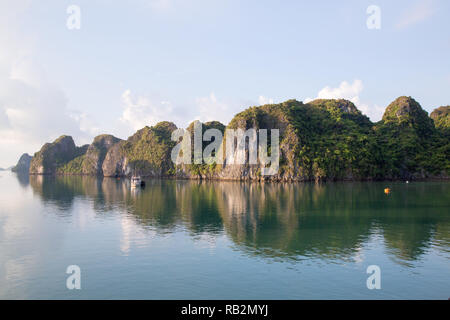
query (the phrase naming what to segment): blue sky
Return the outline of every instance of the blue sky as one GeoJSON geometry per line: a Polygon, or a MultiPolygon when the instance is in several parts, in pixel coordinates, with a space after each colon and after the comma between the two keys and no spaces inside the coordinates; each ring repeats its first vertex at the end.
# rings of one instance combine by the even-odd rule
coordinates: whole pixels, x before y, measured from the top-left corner
{"type": "Polygon", "coordinates": [[[174,121],[178,126],[185,126],[193,119],[229,121],[234,114],[252,105],[295,99],[303,101],[317,97],[350,99],[374,121],[379,120],[385,107],[398,96],[411,95],[429,112],[438,106],[450,104],[450,2],[442,0],[388,1],[295,1],[133,0],[124,2],[100,0],[42,1],[0,0],[0,167],[12,166],[23,152],[34,153],[45,143],[64,133],[72,135],[77,144],[89,143],[96,134],[111,133],[125,139],[139,128],[164,120],[174,121]],[[366,25],[368,5],[377,5],[381,10],[381,30],[369,30],[366,25]],[[69,30],[65,24],[69,16],[66,11],[69,5],[78,5],[81,11],[81,29],[69,30]]]}

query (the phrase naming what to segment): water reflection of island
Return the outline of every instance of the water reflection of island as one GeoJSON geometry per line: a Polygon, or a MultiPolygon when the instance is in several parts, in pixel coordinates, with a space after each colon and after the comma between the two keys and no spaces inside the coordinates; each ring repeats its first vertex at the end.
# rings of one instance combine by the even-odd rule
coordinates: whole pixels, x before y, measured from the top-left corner
{"type": "Polygon", "coordinates": [[[382,236],[386,247],[396,262],[403,263],[418,259],[429,248],[432,238],[441,244],[440,250],[448,251],[450,244],[450,222],[446,211],[449,200],[449,185],[441,183],[416,184],[412,186],[399,185],[389,197],[380,192],[382,185],[375,183],[340,183],[323,185],[311,184],[269,184],[226,182],[212,182],[157,180],[149,181],[144,190],[132,191],[126,181],[106,178],[30,176],[30,184],[33,190],[45,202],[56,206],[59,210],[66,211],[72,206],[76,198],[86,198],[91,202],[96,213],[105,216],[111,209],[118,209],[131,214],[140,225],[153,227],[162,232],[170,232],[182,225],[195,235],[204,234],[215,235],[225,232],[240,249],[252,255],[285,259],[296,259],[308,257],[347,259],[356,256],[362,245],[373,235],[382,236]]]}
{"type": "Polygon", "coordinates": [[[28,187],[29,183],[29,174],[26,172],[15,172],[17,173],[13,173],[17,178],[19,182],[20,185],[25,188],[28,187]]]}

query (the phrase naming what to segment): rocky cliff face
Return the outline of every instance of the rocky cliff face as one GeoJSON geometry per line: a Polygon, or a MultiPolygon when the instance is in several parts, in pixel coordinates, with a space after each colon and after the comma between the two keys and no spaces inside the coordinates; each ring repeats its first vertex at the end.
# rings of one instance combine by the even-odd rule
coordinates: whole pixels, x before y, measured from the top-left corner
{"type": "Polygon", "coordinates": [[[20,158],[16,166],[11,169],[11,171],[19,173],[28,173],[29,171],[31,161],[32,157],[29,154],[25,153],[20,158]]]}
{"type": "MultiPolygon", "coordinates": [[[[175,177],[205,179],[248,180],[291,181],[407,179],[440,178],[448,178],[450,174],[449,140],[437,131],[428,115],[412,97],[400,97],[389,105],[381,121],[375,125],[348,100],[318,99],[305,104],[294,100],[290,100],[280,104],[250,108],[236,115],[224,131],[235,129],[280,129],[280,167],[276,175],[262,176],[261,171],[264,166],[259,162],[253,165],[246,163],[242,165],[230,164],[240,158],[242,151],[247,160],[249,156],[248,149],[234,152],[232,157],[234,161],[227,161],[222,165],[178,165],[175,177]]],[[[226,139],[223,140],[222,150],[226,160],[226,139]]]]}
{"type": "Polygon", "coordinates": [[[435,127],[432,119],[428,116],[427,112],[422,109],[419,103],[410,97],[402,96],[393,101],[386,109],[382,119],[385,124],[391,123],[403,127],[409,127],[414,129],[419,134],[428,136],[433,134],[435,130],[435,127]]]}
{"type": "MultiPolygon", "coordinates": [[[[251,129],[267,129],[267,140],[269,146],[271,139],[271,129],[279,129],[280,163],[280,169],[277,174],[264,178],[271,180],[290,180],[303,179],[302,173],[298,172],[298,160],[295,156],[300,140],[295,133],[295,128],[289,117],[289,109],[301,104],[299,101],[291,100],[279,105],[268,105],[260,107],[253,107],[235,116],[225,130],[225,138],[222,146],[225,160],[224,165],[218,167],[218,177],[223,179],[242,180],[257,180],[264,179],[261,172],[265,167],[258,158],[256,164],[239,164],[239,160],[243,158],[249,159],[250,155],[247,147],[244,151],[237,149],[233,150],[230,162],[227,156],[227,130],[232,130],[241,129],[244,131],[251,129]]],[[[259,136],[257,136],[257,142],[259,142],[259,136]]]]}
{"type": "Polygon", "coordinates": [[[58,166],[56,173],[63,175],[67,174],[78,175],[103,175],[102,166],[104,160],[107,152],[117,143],[121,140],[111,135],[102,135],[95,137],[92,145],[86,145],[79,149],[76,157],[62,165],[58,166]]]}
{"type": "Polygon", "coordinates": [[[339,111],[345,114],[348,114],[361,115],[361,113],[352,102],[344,99],[317,99],[310,102],[308,102],[308,104],[324,110],[326,110],[330,112],[334,112],[339,111]]]}
{"type": "Polygon", "coordinates": [[[96,137],[91,145],[89,146],[85,155],[82,167],[82,174],[87,175],[103,175],[103,171],[102,166],[107,153],[113,146],[122,140],[115,137],[111,135],[101,135],[96,137]]]}
{"type": "Polygon", "coordinates": [[[156,177],[171,175],[174,166],[171,160],[171,152],[176,143],[170,140],[172,132],[177,129],[176,125],[170,122],[161,122],[152,127],[146,127],[138,131],[126,141],[122,141],[113,146],[107,153],[102,166],[104,176],[128,176],[134,174],[138,174],[143,176],[156,177]]]}
{"type": "Polygon", "coordinates": [[[71,136],[62,136],[52,143],[48,143],[43,146],[40,151],[35,154],[30,164],[29,174],[58,174],[62,175],[66,174],[89,175],[102,175],[101,167],[106,154],[109,149],[121,140],[110,135],[102,135],[95,138],[91,145],[85,145],[77,148],[71,136]]]}
{"type": "MultiPolygon", "coordinates": [[[[191,156],[190,158],[191,164],[179,164],[174,166],[174,170],[172,170],[173,175],[178,178],[183,179],[211,179],[218,178],[217,166],[212,164],[205,164],[207,163],[197,164],[195,163],[194,144],[194,134],[195,126],[201,126],[202,137],[205,132],[210,129],[215,129],[219,131],[223,135],[225,130],[225,126],[221,123],[217,121],[202,123],[197,120],[190,124],[186,130],[188,135],[190,136],[191,146],[191,156]]],[[[210,142],[202,141],[202,151],[210,142]]]]}
{"type": "MultiPolygon", "coordinates": [[[[63,136],[52,143],[44,145],[31,161],[30,174],[76,174],[113,176],[129,176],[135,173],[145,177],[169,177],[194,179],[254,180],[287,181],[355,180],[445,178],[450,177],[450,138],[442,129],[448,125],[448,107],[442,107],[434,111],[431,118],[413,98],[404,96],[397,99],[388,106],[381,121],[374,124],[356,108],[352,102],[346,100],[320,99],[307,103],[291,100],[281,103],[249,108],[236,115],[226,127],[217,121],[202,124],[202,132],[214,128],[225,135],[218,152],[222,152],[225,163],[210,162],[194,163],[194,154],[191,155],[192,164],[174,164],[171,159],[172,150],[176,144],[171,138],[171,133],[178,128],[172,122],[161,122],[152,127],[145,127],[125,141],[106,135],[97,137],[91,145],[77,148],[70,137],[63,136]],[[249,164],[248,140],[245,148],[232,150],[228,159],[226,134],[239,128],[244,132],[250,129],[268,129],[268,152],[271,154],[270,129],[279,129],[280,153],[279,169],[274,175],[264,176],[261,171],[266,167],[258,156],[256,164],[249,164]],[[245,164],[235,164],[242,155],[246,160],[245,164]]],[[[193,143],[193,128],[200,123],[195,121],[187,129],[193,143]]],[[[209,145],[211,141],[202,141],[203,148],[209,145]]],[[[261,138],[256,136],[256,142],[261,138]]]]}
{"type": "Polygon", "coordinates": [[[261,175],[264,166],[259,160],[257,165],[230,165],[226,163],[221,169],[218,177],[242,180],[295,181],[304,181],[334,179],[357,179],[372,173],[362,172],[362,168],[351,160],[344,150],[352,148],[353,154],[356,159],[362,156],[363,146],[349,139],[349,128],[353,129],[353,134],[357,134],[367,138],[369,134],[370,123],[367,118],[362,116],[351,101],[318,99],[306,104],[295,100],[290,100],[278,105],[269,105],[251,108],[235,116],[227,128],[240,128],[244,130],[252,128],[279,129],[280,141],[280,167],[276,174],[268,176],[261,175]]]}
{"type": "Polygon", "coordinates": [[[407,179],[434,177],[450,176],[448,152],[442,147],[449,146],[449,141],[436,129],[433,121],[421,107],[413,98],[404,96],[397,99],[388,106],[383,116],[383,120],[375,126],[378,143],[383,146],[383,155],[386,159],[385,165],[386,165],[385,175],[392,178],[399,177],[407,179]]]}
{"type": "Polygon", "coordinates": [[[63,165],[78,156],[81,150],[76,147],[72,137],[68,136],[61,136],[52,143],[47,143],[42,147],[40,151],[35,154],[30,164],[30,174],[55,174],[59,166],[63,165]]]}
{"type": "MultiPolygon", "coordinates": [[[[183,177],[209,179],[291,181],[303,181],[337,179],[349,179],[376,178],[376,172],[367,166],[357,163],[363,158],[368,158],[368,162],[372,163],[376,159],[369,159],[367,148],[370,138],[372,125],[367,117],[363,116],[350,101],[319,99],[306,104],[295,100],[290,100],[283,103],[250,108],[236,115],[225,129],[225,136],[221,149],[225,161],[223,165],[185,165],[177,166],[176,177],[183,177]],[[236,149],[232,153],[231,157],[227,159],[227,131],[238,129],[245,131],[252,129],[267,129],[269,146],[270,147],[270,129],[279,129],[280,153],[279,169],[275,175],[265,176],[261,173],[266,167],[258,156],[257,164],[237,164],[241,158],[249,159],[250,155],[247,147],[243,150],[236,149]],[[358,134],[359,140],[352,136],[358,134]]],[[[259,135],[255,143],[259,143],[259,135]]]]}
{"type": "Polygon", "coordinates": [[[444,131],[448,133],[449,133],[450,129],[450,106],[442,106],[440,107],[435,109],[430,115],[430,116],[433,120],[437,129],[444,131]]]}

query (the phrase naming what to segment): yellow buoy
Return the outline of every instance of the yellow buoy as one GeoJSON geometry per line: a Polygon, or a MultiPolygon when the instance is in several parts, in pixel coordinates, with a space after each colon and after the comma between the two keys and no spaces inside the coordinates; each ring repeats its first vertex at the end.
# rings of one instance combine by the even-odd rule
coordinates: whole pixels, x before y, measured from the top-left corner
{"type": "Polygon", "coordinates": [[[390,188],[385,188],[384,191],[385,194],[389,194],[391,190],[390,188]]]}

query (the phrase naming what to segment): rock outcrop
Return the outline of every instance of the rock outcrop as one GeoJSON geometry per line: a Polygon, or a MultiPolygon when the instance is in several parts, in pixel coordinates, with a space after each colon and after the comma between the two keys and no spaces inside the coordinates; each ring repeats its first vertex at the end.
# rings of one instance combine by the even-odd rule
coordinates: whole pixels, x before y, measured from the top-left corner
{"type": "Polygon", "coordinates": [[[361,115],[361,113],[352,102],[344,99],[317,99],[312,101],[308,102],[308,104],[318,107],[331,112],[336,112],[334,111],[339,110],[343,113],[346,114],[350,114],[361,115]]]}
{"type": "Polygon", "coordinates": [[[87,146],[80,148],[76,147],[72,137],[63,135],[57,139],[52,143],[46,143],[33,157],[30,164],[30,174],[53,174],[57,173],[57,169],[67,163],[84,153],[87,148],[87,146]]]}
{"type": "Polygon", "coordinates": [[[450,106],[442,106],[440,107],[435,109],[430,115],[434,122],[436,127],[437,128],[444,131],[449,132],[450,130],[450,106]]]}
{"type": "Polygon", "coordinates": [[[32,158],[29,154],[25,153],[20,158],[16,166],[14,166],[11,170],[11,171],[19,173],[28,173],[29,171],[30,165],[32,158]]]}
{"type": "Polygon", "coordinates": [[[58,174],[63,175],[67,174],[86,175],[102,175],[102,167],[103,161],[109,149],[121,140],[111,135],[102,135],[95,138],[92,144],[79,147],[76,146],[71,136],[61,136],[52,143],[48,143],[43,146],[40,151],[36,153],[31,161],[29,172],[31,174],[58,174]]]}
{"type": "Polygon", "coordinates": [[[170,139],[172,132],[177,129],[176,125],[170,122],[161,122],[152,127],[146,127],[138,131],[126,141],[122,141],[113,146],[107,153],[102,166],[104,176],[124,176],[136,174],[153,177],[159,177],[171,175],[174,166],[171,160],[171,152],[176,143],[170,139]]]}
{"type": "Polygon", "coordinates": [[[439,178],[450,175],[447,171],[449,164],[449,158],[445,154],[445,150],[441,147],[449,146],[449,141],[436,128],[433,121],[421,107],[419,103],[412,98],[403,96],[398,98],[387,107],[383,116],[382,121],[375,126],[378,143],[383,146],[383,155],[385,159],[384,175],[389,178],[420,179],[431,177],[439,178]]]}
{"type": "MultiPolygon", "coordinates": [[[[126,140],[121,140],[109,135],[98,136],[90,146],[76,147],[71,137],[63,136],[52,143],[46,145],[33,157],[30,167],[30,174],[70,174],[101,175],[109,177],[128,176],[136,174],[146,177],[169,177],[187,179],[298,181],[356,180],[450,178],[450,139],[447,133],[449,107],[442,107],[435,110],[430,117],[412,97],[401,96],[388,105],[381,121],[373,123],[357,109],[352,102],[341,99],[318,99],[307,103],[291,100],[281,103],[248,108],[236,115],[226,127],[217,120],[201,124],[197,121],[190,124],[186,132],[191,138],[191,151],[193,151],[194,127],[201,125],[203,134],[207,129],[215,129],[225,137],[216,152],[222,153],[224,162],[220,163],[205,159],[201,163],[194,162],[194,152],[191,152],[191,163],[176,164],[171,160],[172,150],[178,144],[170,138],[177,127],[172,122],[161,122],[152,127],[145,127],[126,140]],[[249,136],[244,149],[227,150],[227,134],[239,128],[244,132],[250,129],[268,129],[268,153],[272,153],[270,141],[271,129],[279,129],[280,162],[278,170],[272,175],[261,174],[267,167],[258,156],[256,163],[249,164],[249,136]],[[239,163],[240,159],[245,159],[244,163],[239,163]]],[[[213,141],[201,141],[203,149],[213,141]]],[[[257,143],[261,136],[250,138],[257,143]]]]}
{"type": "MultiPolygon", "coordinates": [[[[366,168],[359,165],[354,160],[364,157],[364,146],[349,135],[349,127],[353,130],[352,134],[367,138],[370,133],[370,121],[357,110],[352,102],[344,100],[317,99],[306,104],[295,100],[290,100],[283,103],[250,108],[235,116],[227,127],[231,129],[278,129],[280,137],[280,160],[278,173],[266,177],[261,174],[264,165],[258,161],[257,165],[237,165],[225,163],[220,169],[219,177],[224,179],[286,181],[303,181],[337,179],[343,180],[348,179],[374,178],[377,174],[365,171],[366,168]],[[353,148],[353,155],[346,154],[344,150],[353,148]]],[[[250,156],[246,150],[246,157],[250,156]]]]}
{"type": "Polygon", "coordinates": [[[107,153],[113,146],[122,140],[111,135],[101,135],[96,137],[95,136],[93,143],[89,146],[85,155],[82,167],[82,174],[87,175],[103,175],[103,171],[102,166],[107,153]]]}

